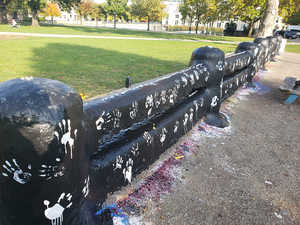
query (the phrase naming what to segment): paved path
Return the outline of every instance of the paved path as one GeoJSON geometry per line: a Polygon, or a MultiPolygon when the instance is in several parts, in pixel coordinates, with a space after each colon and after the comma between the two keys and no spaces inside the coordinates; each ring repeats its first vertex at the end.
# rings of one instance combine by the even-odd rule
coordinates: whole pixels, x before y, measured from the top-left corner
{"type": "MultiPolygon", "coordinates": [[[[170,149],[150,168],[133,181],[132,185],[127,187],[110,197],[111,203],[123,198],[122,209],[130,215],[127,223],[132,224],[196,225],[203,224],[234,224],[238,225],[259,224],[263,225],[274,224],[300,224],[300,116],[300,99],[296,100],[292,105],[288,106],[282,104],[288,96],[288,93],[279,92],[278,88],[286,76],[296,76],[300,80],[300,54],[284,52],[281,56],[277,57],[278,62],[272,62],[267,65],[268,72],[260,71],[257,77],[257,89],[242,89],[222,104],[223,112],[227,114],[231,122],[229,128],[219,129],[200,123],[178,143],[170,149]],[[165,161],[175,156],[173,152],[183,150],[185,155],[181,160],[181,165],[175,164],[166,166],[174,161],[165,161]],[[140,181],[152,174],[156,185],[150,185],[139,186],[140,181]],[[130,195],[132,188],[146,188],[143,196],[130,195]],[[170,176],[159,177],[162,172],[170,176]],[[165,168],[161,172],[160,168],[165,168]]],[[[126,224],[121,222],[120,216],[115,216],[114,220],[115,224],[126,224]]]]}
{"type": "MultiPolygon", "coordinates": [[[[158,41],[156,40],[165,41],[178,41],[195,42],[220,43],[224,43],[233,44],[231,43],[239,44],[240,42],[223,41],[203,40],[197,40],[177,39],[172,39],[152,38],[145,38],[129,37],[125,37],[105,36],[100,36],[80,35],[71,35],[53,34],[49,34],[31,33],[11,32],[0,32],[0,35],[12,35],[25,36],[44,37],[50,37],[69,38],[85,38],[104,39],[122,39],[139,40],[143,40],[158,41]]],[[[287,45],[300,45],[300,38],[296,38],[298,39],[290,39],[287,45]]]]}

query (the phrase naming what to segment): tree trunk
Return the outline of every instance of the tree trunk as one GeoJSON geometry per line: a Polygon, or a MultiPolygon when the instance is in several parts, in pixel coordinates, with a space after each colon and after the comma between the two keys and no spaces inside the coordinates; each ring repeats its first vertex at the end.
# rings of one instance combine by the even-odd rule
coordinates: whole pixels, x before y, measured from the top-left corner
{"type": "Polygon", "coordinates": [[[114,29],[116,29],[116,14],[114,17],[114,29]]]}
{"type": "Polygon", "coordinates": [[[150,19],[148,15],[148,24],[147,29],[149,32],[150,26],[150,19]]]}
{"type": "Polygon", "coordinates": [[[98,17],[96,17],[96,27],[98,27],[98,17]]]}
{"type": "Polygon", "coordinates": [[[31,9],[32,15],[32,22],[31,26],[34,27],[40,27],[38,20],[38,18],[37,9],[31,9]]]}
{"type": "Polygon", "coordinates": [[[196,33],[197,35],[198,27],[198,22],[196,22],[196,33]]]}
{"type": "Polygon", "coordinates": [[[250,21],[249,27],[249,31],[247,37],[252,37],[253,27],[254,24],[251,22],[250,21]]]}
{"type": "Polygon", "coordinates": [[[80,25],[82,25],[82,15],[80,15],[80,25]]]}
{"type": "Polygon", "coordinates": [[[275,27],[275,22],[276,18],[278,15],[279,0],[267,0],[266,3],[266,9],[261,23],[259,27],[259,31],[258,32],[257,37],[263,37],[272,36],[273,34],[273,30],[275,27]]]}
{"type": "Polygon", "coordinates": [[[2,23],[7,23],[8,22],[7,17],[7,13],[5,9],[1,9],[0,16],[1,16],[0,21],[2,23]]]}

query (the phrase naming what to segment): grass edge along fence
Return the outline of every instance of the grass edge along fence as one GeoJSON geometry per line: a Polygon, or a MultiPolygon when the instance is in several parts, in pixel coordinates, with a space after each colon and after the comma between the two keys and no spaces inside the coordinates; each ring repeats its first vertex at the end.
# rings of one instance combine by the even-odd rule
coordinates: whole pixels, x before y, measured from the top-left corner
{"type": "Polygon", "coordinates": [[[265,64],[274,58],[279,51],[282,38],[278,36],[263,38],[258,38],[251,42],[241,42],[234,53],[226,55],[219,49],[212,47],[202,47],[193,51],[189,68],[113,92],[106,96],[83,101],[78,93],[68,85],[55,80],[29,77],[7,81],[0,84],[0,143],[1,155],[0,193],[2,193],[0,204],[0,224],[29,224],[69,224],[94,225],[102,223],[102,207],[107,195],[132,181],[135,176],[154,162],[160,154],[174,144],[182,136],[189,131],[200,118],[205,117],[208,124],[220,127],[228,126],[228,121],[219,112],[221,102],[244,84],[253,86],[252,79],[260,68],[265,69],[265,64]]]}

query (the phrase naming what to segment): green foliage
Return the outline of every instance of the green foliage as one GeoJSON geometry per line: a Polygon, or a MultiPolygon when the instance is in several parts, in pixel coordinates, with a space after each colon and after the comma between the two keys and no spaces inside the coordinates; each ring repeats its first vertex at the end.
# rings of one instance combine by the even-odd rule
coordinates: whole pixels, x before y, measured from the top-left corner
{"type": "Polygon", "coordinates": [[[280,0],[279,9],[279,14],[284,20],[288,20],[289,17],[293,17],[293,15],[295,16],[300,15],[296,12],[299,12],[300,8],[300,1],[298,0],[280,0]]]}
{"type": "Polygon", "coordinates": [[[237,24],[232,21],[229,23],[228,21],[225,25],[224,35],[233,36],[235,31],[237,27],[237,24]]]}
{"type": "Polygon", "coordinates": [[[167,16],[166,9],[166,4],[165,6],[162,0],[133,0],[130,12],[132,16],[137,18],[140,20],[148,20],[148,31],[149,29],[149,25],[150,21],[160,22],[164,18],[167,16]]]}
{"type": "Polygon", "coordinates": [[[189,22],[197,21],[196,26],[196,34],[198,29],[198,25],[200,22],[205,23],[211,22],[216,20],[218,16],[216,12],[217,5],[216,5],[214,0],[183,0],[181,4],[179,6],[179,11],[182,15],[183,19],[186,20],[191,21],[189,22]]]}
{"type": "Polygon", "coordinates": [[[286,20],[287,23],[292,25],[296,25],[300,24],[300,10],[297,10],[299,11],[293,13],[292,15],[287,17],[286,20]]]}
{"type": "Polygon", "coordinates": [[[93,3],[91,9],[90,14],[91,18],[95,18],[93,19],[99,18],[97,19],[102,19],[106,18],[107,11],[106,10],[104,3],[101,4],[93,3]]]}
{"type": "Polygon", "coordinates": [[[106,9],[108,14],[111,16],[121,19],[126,19],[124,20],[128,21],[128,16],[127,12],[129,11],[129,7],[127,5],[128,0],[107,0],[107,4],[106,9]]]}

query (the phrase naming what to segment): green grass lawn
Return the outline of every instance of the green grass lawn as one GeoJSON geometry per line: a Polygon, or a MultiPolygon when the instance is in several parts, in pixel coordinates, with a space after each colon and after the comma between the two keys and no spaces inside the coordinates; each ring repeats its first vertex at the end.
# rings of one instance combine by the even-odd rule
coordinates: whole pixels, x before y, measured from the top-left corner
{"type": "Polygon", "coordinates": [[[175,39],[200,40],[224,41],[239,42],[248,41],[252,41],[253,38],[242,37],[220,36],[210,36],[195,34],[184,34],[161,32],[144,31],[140,31],[124,29],[117,29],[93,27],[75,26],[53,25],[41,23],[39,28],[34,27],[30,27],[30,23],[22,23],[22,29],[15,29],[9,28],[8,24],[0,24],[0,32],[17,32],[32,33],[55,34],[78,35],[103,36],[127,37],[148,38],[152,38],[175,39]]]}
{"type": "MultiPolygon", "coordinates": [[[[126,77],[131,76],[133,84],[137,83],[170,73],[181,70],[187,67],[192,53],[194,49],[208,45],[219,48],[226,53],[234,51],[238,47],[236,43],[228,44],[216,43],[152,40],[103,39],[83,38],[57,38],[43,37],[5,36],[0,34],[0,82],[16,78],[29,76],[49,78],[61,81],[68,84],[78,91],[91,97],[124,87],[126,77]]],[[[191,38],[200,38],[200,36],[124,30],[118,29],[104,29],[88,27],[75,27],[43,25],[41,28],[35,28],[23,25],[21,29],[9,29],[7,25],[0,25],[0,31],[48,33],[57,34],[95,35],[108,36],[119,36],[186,39],[191,38]]],[[[215,40],[228,40],[235,37],[219,37],[201,36],[206,38],[215,38],[215,40]]],[[[240,37],[233,40],[244,41],[240,37]]]]}
{"type": "Polygon", "coordinates": [[[300,53],[300,45],[292,44],[288,44],[285,46],[285,50],[291,52],[300,53]]]}
{"type": "MultiPolygon", "coordinates": [[[[16,78],[24,77],[28,76],[49,78],[61,81],[68,84],[78,91],[92,97],[119,88],[124,87],[126,77],[132,76],[132,83],[137,83],[183,69],[187,67],[193,50],[199,47],[206,46],[208,43],[196,42],[168,41],[125,40],[105,39],[69,38],[49,38],[39,37],[1,36],[0,45],[1,50],[0,55],[0,82],[16,78]]],[[[210,43],[210,45],[220,48],[226,53],[234,51],[238,44],[230,44],[210,43]]]]}

